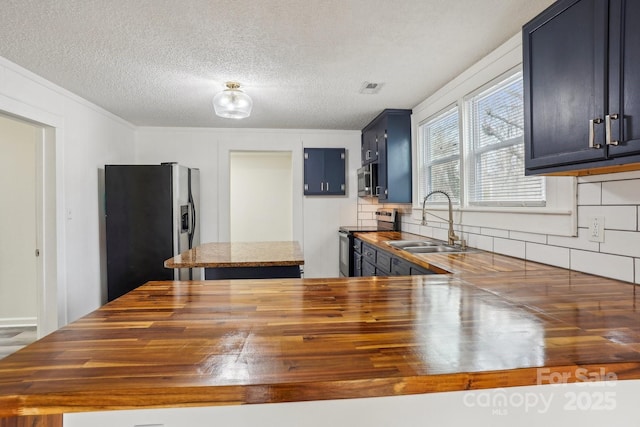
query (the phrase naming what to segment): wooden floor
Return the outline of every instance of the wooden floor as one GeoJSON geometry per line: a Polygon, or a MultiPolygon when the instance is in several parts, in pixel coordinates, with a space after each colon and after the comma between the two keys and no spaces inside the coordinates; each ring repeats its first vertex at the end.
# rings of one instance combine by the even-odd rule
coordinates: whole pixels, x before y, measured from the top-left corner
{"type": "Polygon", "coordinates": [[[27,327],[4,327],[0,328],[0,360],[12,353],[33,342],[37,339],[36,326],[29,326],[27,327]]]}

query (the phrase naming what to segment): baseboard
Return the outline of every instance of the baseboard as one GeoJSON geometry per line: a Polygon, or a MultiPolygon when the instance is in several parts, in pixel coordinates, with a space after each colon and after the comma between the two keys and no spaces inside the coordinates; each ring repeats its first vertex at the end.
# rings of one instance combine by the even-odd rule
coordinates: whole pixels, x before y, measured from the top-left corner
{"type": "Polygon", "coordinates": [[[37,326],[37,317],[25,317],[23,318],[0,318],[0,328],[15,327],[37,326]]]}

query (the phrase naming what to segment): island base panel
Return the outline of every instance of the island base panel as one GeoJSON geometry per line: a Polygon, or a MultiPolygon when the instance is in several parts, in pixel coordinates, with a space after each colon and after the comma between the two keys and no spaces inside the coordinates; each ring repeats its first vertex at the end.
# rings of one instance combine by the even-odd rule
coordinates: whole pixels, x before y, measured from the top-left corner
{"type": "Polygon", "coordinates": [[[255,267],[231,267],[205,268],[205,279],[209,280],[224,279],[255,279],[278,278],[301,278],[300,266],[296,265],[290,266],[277,266],[255,267]]]}

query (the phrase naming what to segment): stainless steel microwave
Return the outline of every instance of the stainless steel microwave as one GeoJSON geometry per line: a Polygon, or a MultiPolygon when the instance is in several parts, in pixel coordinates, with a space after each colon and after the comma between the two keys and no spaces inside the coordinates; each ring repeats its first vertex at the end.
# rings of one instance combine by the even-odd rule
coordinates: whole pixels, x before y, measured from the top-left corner
{"type": "Polygon", "coordinates": [[[364,166],[358,170],[357,174],[358,190],[358,196],[362,197],[373,196],[377,196],[379,189],[377,186],[377,176],[378,172],[377,165],[372,163],[364,166]]]}

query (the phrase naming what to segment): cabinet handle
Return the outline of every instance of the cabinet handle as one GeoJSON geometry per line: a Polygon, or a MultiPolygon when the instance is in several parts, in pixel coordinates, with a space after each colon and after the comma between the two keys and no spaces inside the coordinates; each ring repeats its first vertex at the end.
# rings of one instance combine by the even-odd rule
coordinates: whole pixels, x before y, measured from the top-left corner
{"type": "Polygon", "coordinates": [[[371,150],[367,150],[365,154],[365,159],[368,160],[371,158],[371,150]]]}
{"type": "Polygon", "coordinates": [[[595,118],[597,119],[593,119],[589,120],[589,148],[593,148],[598,149],[602,147],[601,144],[596,144],[595,141],[595,126],[596,124],[600,124],[604,121],[603,120],[599,118],[595,118]]]}
{"type": "Polygon", "coordinates": [[[380,192],[381,186],[376,186],[375,189],[375,196],[379,196],[380,194],[380,192]]]}
{"type": "Polygon", "coordinates": [[[611,139],[611,122],[612,120],[616,120],[620,117],[619,116],[618,114],[613,114],[609,115],[606,115],[605,118],[606,125],[605,126],[605,132],[606,136],[605,137],[606,145],[618,145],[619,141],[611,139]]]}
{"type": "Polygon", "coordinates": [[[324,182],[321,182],[321,192],[325,191],[324,190],[324,182]]]}
{"type": "Polygon", "coordinates": [[[327,182],[326,185],[326,190],[328,193],[329,189],[329,182],[327,182]]]}

